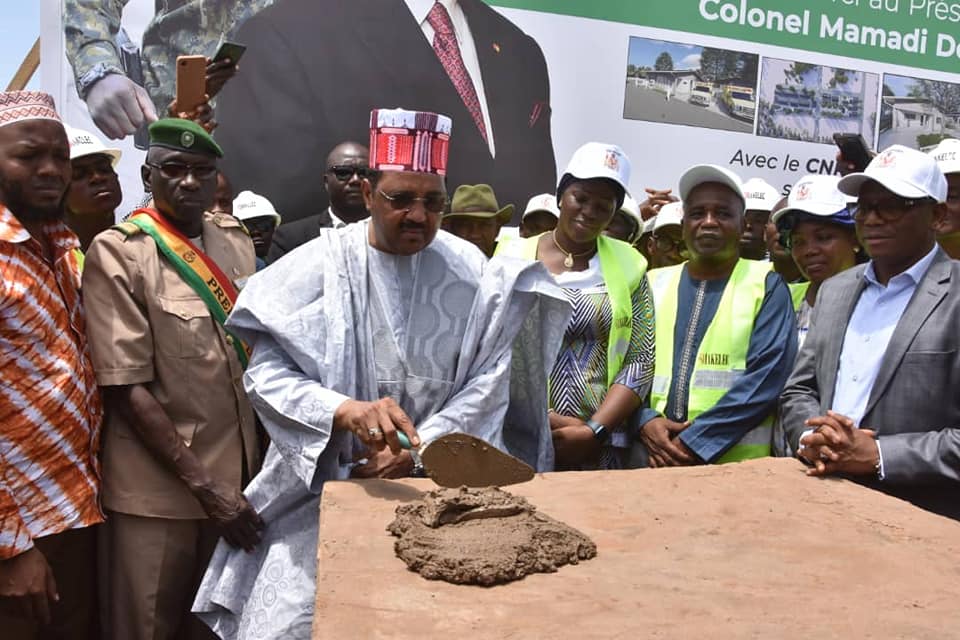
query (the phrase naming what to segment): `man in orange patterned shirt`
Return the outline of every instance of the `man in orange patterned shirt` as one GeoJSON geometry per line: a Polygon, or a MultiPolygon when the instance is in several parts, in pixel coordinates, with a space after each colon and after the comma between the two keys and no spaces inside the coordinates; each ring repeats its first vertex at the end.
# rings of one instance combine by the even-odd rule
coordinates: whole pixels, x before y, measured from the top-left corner
{"type": "Polygon", "coordinates": [[[71,174],[68,139],[49,95],[36,92],[0,92],[0,625],[4,638],[92,638],[96,632],[96,540],[93,525],[102,522],[97,455],[102,414],[101,403],[87,347],[75,249],[80,248],[77,238],[63,223],[63,202],[71,174]]]}

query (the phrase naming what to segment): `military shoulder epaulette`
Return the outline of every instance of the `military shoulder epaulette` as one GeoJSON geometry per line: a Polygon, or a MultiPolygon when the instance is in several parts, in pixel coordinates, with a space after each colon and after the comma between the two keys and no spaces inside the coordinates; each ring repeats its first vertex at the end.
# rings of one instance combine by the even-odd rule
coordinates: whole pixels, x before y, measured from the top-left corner
{"type": "Polygon", "coordinates": [[[112,228],[118,230],[126,236],[132,236],[142,232],[142,229],[137,225],[131,222],[127,221],[128,222],[122,222],[113,226],[112,228]]]}
{"type": "Polygon", "coordinates": [[[240,230],[249,235],[248,231],[241,221],[233,216],[225,213],[215,213],[213,216],[213,221],[218,227],[225,228],[235,228],[240,230]]]}

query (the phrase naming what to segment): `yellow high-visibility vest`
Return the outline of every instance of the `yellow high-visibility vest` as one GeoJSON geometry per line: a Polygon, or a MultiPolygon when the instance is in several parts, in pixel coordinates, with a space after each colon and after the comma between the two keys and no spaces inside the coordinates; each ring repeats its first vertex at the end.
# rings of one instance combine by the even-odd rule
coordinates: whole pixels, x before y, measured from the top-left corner
{"type": "MultiPolygon", "coordinates": [[[[746,370],[746,360],[755,320],[763,302],[766,291],[766,278],[770,271],[769,264],[740,258],[727,283],[716,313],[707,330],[696,354],[688,354],[679,366],[692,366],[687,403],[687,419],[692,421],[719,401],[746,370]]],[[[684,264],[651,271],[649,277],[655,306],[656,336],[655,373],[651,395],[651,407],[664,415],[673,377],[674,337],[678,311],[678,292],[684,264]]],[[[772,455],[772,434],[773,416],[769,416],[718,459],[717,463],[733,462],[772,455]]]]}
{"type": "MultiPolygon", "coordinates": [[[[639,285],[647,271],[647,260],[628,243],[602,235],[597,237],[597,252],[603,277],[611,304],[612,322],[608,339],[607,360],[607,380],[609,389],[622,367],[631,341],[633,323],[632,293],[639,285]]],[[[536,260],[540,235],[529,238],[520,238],[499,244],[495,254],[536,260]]]]}
{"type": "Polygon", "coordinates": [[[799,311],[808,291],[810,283],[808,282],[796,283],[788,284],[788,288],[790,292],[793,303],[794,311],[799,311]]]}

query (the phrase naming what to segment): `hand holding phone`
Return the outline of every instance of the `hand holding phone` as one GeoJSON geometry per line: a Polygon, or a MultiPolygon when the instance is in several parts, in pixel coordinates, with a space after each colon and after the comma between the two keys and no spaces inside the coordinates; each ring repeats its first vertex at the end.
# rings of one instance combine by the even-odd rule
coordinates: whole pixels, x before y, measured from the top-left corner
{"type": "Polygon", "coordinates": [[[177,57],[176,80],[176,97],[175,112],[180,113],[190,113],[207,101],[206,78],[206,70],[207,64],[205,56],[181,56],[177,57]]]}
{"type": "Polygon", "coordinates": [[[840,150],[839,163],[841,176],[851,172],[862,172],[868,165],[874,155],[870,150],[862,135],[850,133],[834,133],[833,138],[840,150]]]}
{"type": "Polygon", "coordinates": [[[224,61],[229,59],[232,65],[236,66],[246,50],[246,46],[241,44],[228,41],[224,41],[220,46],[211,61],[214,63],[224,61]]]}

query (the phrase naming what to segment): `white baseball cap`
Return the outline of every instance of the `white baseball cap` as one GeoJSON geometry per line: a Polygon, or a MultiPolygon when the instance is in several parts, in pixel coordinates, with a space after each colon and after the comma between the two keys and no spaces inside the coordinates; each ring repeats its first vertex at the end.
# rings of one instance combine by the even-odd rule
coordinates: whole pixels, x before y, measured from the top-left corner
{"type": "Polygon", "coordinates": [[[659,215],[654,215],[645,222],[643,228],[641,235],[651,234],[655,227],[656,221],[659,215]]]}
{"type": "Polygon", "coordinates": [[[533,197],[529,200],[522,216],[521,221],[531,214],[538,211],[544,211],[549,213],[559,219],[559,209],[557,203],[557,199],[555,194],[545,193],[533,197]]]}
{"type": "Polygon", "coordinates": [[[245,220],[263,216],[271,216],[275,218],[277,224],[279,225],[281,221],[281,217],[272,204],[268,199],[249,190],[246,190],[239,193],[233,202],[233,216],[240,220],[245,220]]]}
{"type": "Polygon", "coordinates": [[[691,191],[699,185],[707,183],[720,183],[730,188],[746,203],[742,181],[738,175],[727,168],[711,164],[704,164],[691,167],[681,176],[679,183],[679,193],[681,200],[686,201],[691,191]]]}
{"type": "Polygon", "coordinates": [[[603,178],[609,179],[620,185],[625,193],[629,194],[628,186],[630,177],[631,165],[630,159],[618,145],[594,142],[589,142],[577,149],[574,153],[562,177],[568,175],[580,180],[603,178]]]}
{"type": "Polygon", "coordinates": [[[842,225],[854,225],[854,220],[848,208],[851,199],[838,189],[839,177],[828,175],[806,175],[792,187],[786,207],[774,213],[772,219],[782,233],[793,226],[793,220],[799,216],[812,216],[827,219],[842,225]]]}
{"type": "Polygon", "coordinates": [[[753,178],[742,184],[742,189],[746,202],[745,210],[765,211],[769,213],[781,198],[780,192],[775,188],[765,181],[759,178],[753,178]]]}
{"type": "Polygon", "coordinates": [[[636,233],[632,237],[628,239],[628,242],[633,243],[641,234],[644,227],[644,222],[641,215],[638,203],[630,196],[626,195],[623,204],[619,210],[630,218],[635,221],[637,229],[636,233]]]}
{"type": "Polygon", "coordinates": [[[934,149],[930,151],[930,154],[938,164],[941,170],[945,174],[949,174],[960,173],[960,140],[952,138],[946,138],[939,143],[934,149]]]}
{"type": "Polygon", "coordinates": [[[671,202],[662,206],[656,218],[656,222],[653,228],[654,233],[665,227],[673,225],[680,227],[682,223],[683,213],[683,206],[682,202],[671,202]]]}
{"type": "Polygon", "coordinates": [[[69,143],[71,160],[81,157],[98,154],[104,154],[111,158],[111,165],[115,168],[122,155],[120,150],[116,148],[107,148],[101,140],[95,135],[87,131],[71,127],[68,125],[64,124],[69,143]]]}
{"type": "Polygon", "coordinates": [[[892,145],[872,159],[863,172],[850,174],[840,180],[838,186],[840,191],[851,196],[858,196],[861,188],[868,181],[875,181],[888,190],[904,198],[932,198],[940,203],[946,202],[947,182],[943,172],[933,156],[901,145],[892,145]]]}

